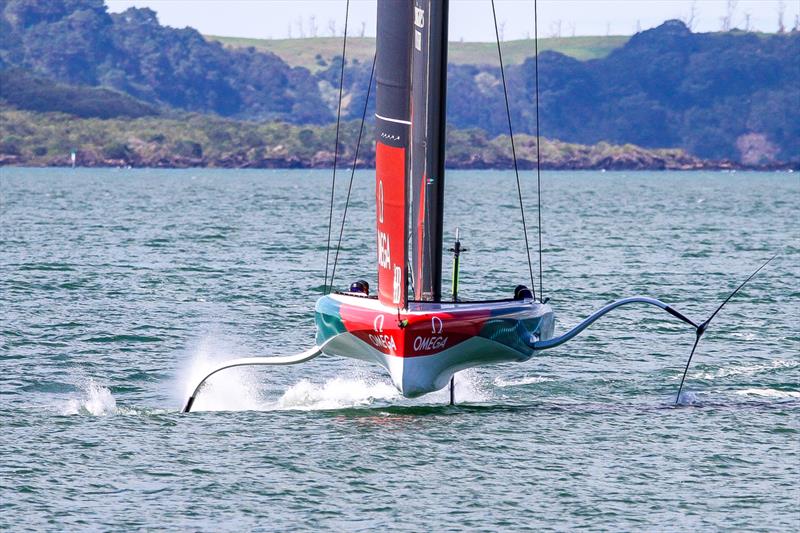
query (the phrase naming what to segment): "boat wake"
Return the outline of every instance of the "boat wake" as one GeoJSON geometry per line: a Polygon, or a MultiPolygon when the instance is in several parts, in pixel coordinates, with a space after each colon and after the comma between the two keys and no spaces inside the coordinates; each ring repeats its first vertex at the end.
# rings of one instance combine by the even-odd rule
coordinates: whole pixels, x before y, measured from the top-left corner
{"type": "Polygon", "coordinates": [[[740,376],[747,377],[767,373],[773,373],[791,370],[797,368],[800,363],[794,360],[789,360],[777,359],[767,363],[752,365],[742,365],[725,367],[696,372],[691,378],[695,379],[712,380],[716,379],[740,376]]]}
{"type": "Polygon", "coordinates": [[[319,410],[349,408],[353,407],[368,406],[380,401],[395,401],[402,397],[393,385],[387,382],[372,382],[368,380],[356,378],[336,377],[321,384],[316,384],[309,380],[304,379],[288,388],[277,401],[270,404],[271,408],[279,410],[319,410]]]}
{"type": "Polygon", "coordinates": [[[744,390],[736,391],[736,394],[744,396],[755,396],[768,398],[783,399],[791,398],[792,399],[800,399],[800,391],[783,390],[771,388],[750,388],[744,390]]]}
{"type": "MultiPolygon", "coordinates": [[[[210,379],[197,397],[192,411],[289,411],[293,410],[304,411],[328,410],[397,405],[412,406],[435,405],[448,405],[450,392],[447,388],[416,399],[405,399],[389,381],[373,377],[353,375],[336,376],[322,381],[303,379],[289,386],[275,400],[265,383],[259,384],[257,377],[250,370],[232,369],[210,379]]],[[[466,371],[456,374],[456,396],[459,403],[479,403],[489,401],[493,395],[473,373],[466,371]]]]}
{"type": "Polygon", "coordinates": [[[498,387],[516,387],[547,382],[554,381],[554,379],[542,376],[526,376],[526,377],[514,379],[505,379],[500,377],[494,378],[493,384],[498,387]]]}
{"type": "MultiPolygon", "coordinates": [[[[264,372],[252,367],[229,368],[209,378],[197,396],[192,411],[243,411],[326,410],[395,405],[446,405],[450,402],[448,388],[412,400],[404,398],[389,380],[367,372],[351,371],[346,374],[320,380],[305,378],[286,387],[277,389],[266,380],[264,372]]],[[[201,341],[176,380],[176,395],[182,403],[192,392],[199,380],[218,364],[227,359],[246,356],[235,346],[225,346],[217,340],[208,338],[201,341]]],[[[490,401],[493,397],[490,387],[471,369],[455,374],[456,398],[458,403],[480,403],[490,401]]]]}

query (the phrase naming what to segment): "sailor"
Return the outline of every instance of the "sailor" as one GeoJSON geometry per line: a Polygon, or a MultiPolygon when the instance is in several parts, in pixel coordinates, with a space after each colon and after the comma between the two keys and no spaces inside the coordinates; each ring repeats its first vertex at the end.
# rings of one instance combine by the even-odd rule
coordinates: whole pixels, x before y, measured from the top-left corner
{"type": "Polygon", "coordinates": [[[529,289],[524,285],[518,285],[514,291],[514,300],[533,299],[533,295],[530,289],[529,289]]]}
{"type": "Polygon", "coordinates": [[[350,286],[349,292],[352,293],[362,294],[368,297],[369,293],[369,285],[367,281],[363,280],[359,280],[352,283],[350,286]]]}

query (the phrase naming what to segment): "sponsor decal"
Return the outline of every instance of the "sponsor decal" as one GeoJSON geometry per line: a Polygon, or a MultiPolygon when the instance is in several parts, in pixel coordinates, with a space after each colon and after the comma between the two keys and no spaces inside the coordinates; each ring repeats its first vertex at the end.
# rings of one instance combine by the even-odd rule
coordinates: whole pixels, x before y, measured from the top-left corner
{"type": "Polygon", "coordinates": [[[369,334],[368,337],[370,341],[375,347],[380,348],[387,350],[396,351],[397,349],[394,339],[391,335],[383,334],[377,335],[369,334]]]}
{"type": "Polygon", "coordinates": [[[393,337],[391,335],[385,334],[383,332],[385,317],[382,313],[374,318],[373,326],[374,334],[368,334],[368,338],[373,345],[378,348],[395,351],[397,350],[396,344],[393,337]]]}
{"type": "Polygon", "coordinates": [[[448,337],[443,335],[443,322],[441,318],[437,316],[433,316],[431,319],[431,336],[416,336],[413,342],[413,349],[417,352],[436,351],[444,349],[446,346],[448,341],[448,337]]]}
{"type": "Polygon", "coordinates": [[[444,349],[448,340],[448,337],[427,337],[417,336],[414,340],[413,347],[416,352],[439,350],[444,349]]]}

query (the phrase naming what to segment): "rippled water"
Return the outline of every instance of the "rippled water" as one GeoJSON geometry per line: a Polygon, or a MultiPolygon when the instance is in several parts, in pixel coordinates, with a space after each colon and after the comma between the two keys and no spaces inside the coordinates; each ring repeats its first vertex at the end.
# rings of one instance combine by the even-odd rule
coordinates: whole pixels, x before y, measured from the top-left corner
{"type": "MultiPolygon", "coordinates": [[[[0,168],[0,420],[0,529],[125,529],[228,530],[261,529],[416,530],[499,529],[796,530],[800,525],[800,384],[798,174],[779,173],[544,173],[544,295],[552,298],[560,331],[601,305],[622,295],[645,294],[664,299],[698,320],[707,316],[732,288],[774,252],[781,254],[721,312],[700,344],[679,409],[671,405],[694,336],[691,330],[649,308],[621,308],[572,342],[527,362],[465,372],[457,375],[457,407],[448,407],[444,391],[412,401],[400,398],[380,369],[353,361],[322,357],[299,367],[233,370],[219,375],[199,397],[193,415],[177,414],[191,378],[212,362],[238,356],[295,353],[313,342],[313,303],[323,281],[329,173],[302,171],[203,171],[16,169],[0,168]]],[[[458,225],[464,237],[461,293],[465,298],[504,297],[528,276],[512,173],[450,172],[445,216],[449,241],[458,225]]],[[[358,173],[336,281],[341,287],[358,278],[374,279],[371,172],[358,173]]],[[[535,188],[529,172],[524,175],[528,220],[535,220],[535,188]]],[[[338,213],[346,190],[340,186],[338,213]]]]}

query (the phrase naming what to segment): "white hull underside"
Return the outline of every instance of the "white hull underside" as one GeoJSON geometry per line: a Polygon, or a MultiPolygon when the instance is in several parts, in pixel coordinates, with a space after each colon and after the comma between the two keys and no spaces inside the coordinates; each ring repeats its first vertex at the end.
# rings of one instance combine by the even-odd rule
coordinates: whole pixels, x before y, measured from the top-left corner
{"type": "Polygon", "coordinates": [[[396,388],[406,397],[412,398],[442,389],[447,385],[454,373],[472,367],[509,362],[520,362],[528,360],[532,354],[524,354],[505,345],[480,336],[473,337],[433,355],[402,357],[385,354],[352,334],[344,332],[338,335],[325,345],[322,353],[366,361],[378,364],[387,370],[396,388]]]}

